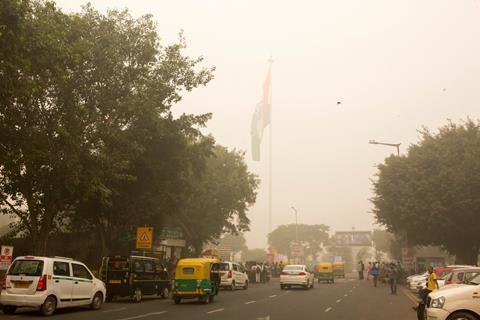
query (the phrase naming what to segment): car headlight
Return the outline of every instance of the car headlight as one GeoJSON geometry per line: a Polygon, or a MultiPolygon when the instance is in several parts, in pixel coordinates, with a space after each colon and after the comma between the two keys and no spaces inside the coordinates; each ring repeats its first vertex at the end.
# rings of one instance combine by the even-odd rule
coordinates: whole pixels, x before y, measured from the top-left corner
{"type": "Polygon", "coordinates": [[[445,297],[442,296],[438,298],[432,300],[430,307],[433,308],[443,308],[443,307],[445,303],[445,297]]]}

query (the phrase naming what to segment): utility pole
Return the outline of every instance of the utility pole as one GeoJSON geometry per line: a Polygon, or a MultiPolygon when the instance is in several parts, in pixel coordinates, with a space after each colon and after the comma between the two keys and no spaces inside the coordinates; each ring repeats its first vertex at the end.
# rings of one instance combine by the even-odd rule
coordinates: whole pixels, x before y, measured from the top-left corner
{"type": "Polygon", "coordinates": [[[298,213],[295,207],[292,206],[291,209],[294,211],[295,215],[295,239],[297,245],[298,243],[298,213]]]}

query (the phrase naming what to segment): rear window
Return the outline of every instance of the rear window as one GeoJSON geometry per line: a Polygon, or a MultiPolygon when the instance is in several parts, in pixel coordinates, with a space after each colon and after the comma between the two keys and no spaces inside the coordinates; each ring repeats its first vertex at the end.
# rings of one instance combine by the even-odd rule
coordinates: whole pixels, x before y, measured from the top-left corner
{"type": "Polygon", "coordinates": [[[194,274],[194,268],[192,267],[187,267],[182,269],[183,274],[185,274],[189,275],[194,274]]]}
{"type": "Polygon", "coordinates": [[[44,265],[43,261],[37,260],[16,260],[10,268],[8,274],[9,275],[14,275],[37,276],[41,276],[43,272],[43,265],[44,265]]]}
{"type": "Polygon", "coordinates": [[[219,264],[218,265],[218,270],[221,271],[230,271],[230,265],[227,263],[221,263],[219,264]]]}
{"type": "Polygon", "coordinates": [[[129,271],[129,262],[126,260],[109,260],[108,267],[109,271],[129,271]]]}
{"type": "Polygon", "coordinates": [[[284,269],[284,270],[289,271],[303,271],[304,267],[302,266],[286,266],[284,269]]]}

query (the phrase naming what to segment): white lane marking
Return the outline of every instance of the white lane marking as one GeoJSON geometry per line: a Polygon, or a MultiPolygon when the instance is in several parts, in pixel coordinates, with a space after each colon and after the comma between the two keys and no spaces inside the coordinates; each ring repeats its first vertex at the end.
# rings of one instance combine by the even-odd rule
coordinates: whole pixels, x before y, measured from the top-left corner
{"type": "Polygon", "coordinates": [[[225,310],[222,308],[221,309],[217,309],[207,312],[207,314],[210,314],[220,312],[225,310]]]}
{"type": "Polygon", "coordinates": [[[273,298],[277,296],[276,294],[274,295],[269,296],[269,298],[273,298]]]}
{"type": "Polygon", "coordinates": [[[353,291],[353,289],[348,292],[352,293],[353,291]]]}
{"type": "Polygon", "coordinates": [[[103,311],[104,313],[117,312],[122,311],[128,309],[125,307],[121,308],[120,308],[108,310],[103,311]]]}
{"type": "Polygon", "coordinates": [[[290,293],[291,291],[292,290],[288,290],[287,292],[286,290],[286,293],[290,293]]]}
{"type": "Polygon", "coordinates": [[[326,309],[325,310],[326,314],[327,313],[333,309],[330,307],[326,309]]]}
{"type": "Polygon", "coordinates": [[[344,294],[344,297],[348,297],[348,294],[344,294]]]}
{"type": "Polygon", "coordinates": [[[256,318],[256,320],[270,320],[270,316],[268,314],[268,316],[260,318],[256,318]]]}
{"type": "Polygon", "coordinates": [[[154,312],[141,315],[126,318],[118,319],[119,320],[132,320],[139,319],[156,315],[159,315],[167,313],[167,311],[162,311],[158,312],[154,312]]]}
{"type": "Polygon", "coordinates": [[[249,301],[245,303],[246,305],[256,303],[256,301],[249,301]]]}
{"type": "Polygon", "coordinates": [[[337,302],[335,303],[340,303],[341,301],[341,299],[339,299],[335,301],[337,302]]]}

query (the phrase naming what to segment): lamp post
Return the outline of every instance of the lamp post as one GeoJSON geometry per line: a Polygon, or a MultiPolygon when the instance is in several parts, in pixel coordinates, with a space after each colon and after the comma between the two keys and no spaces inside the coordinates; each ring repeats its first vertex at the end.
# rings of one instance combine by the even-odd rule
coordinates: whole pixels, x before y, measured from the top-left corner
{"type": "Polygon", "coordinates": [[[295,215],[295,236],[296,244],[298,244],[298,213],[295,207],[292,206],[291,209],[294,211],[295,215]]]}
{"type": "Polygon", "coordinates": [[[396,147],[397,151],[397,156],[400,156],[400,147],[401,143],[393,144],[395,143],[388,143],[378,142],[374,140],[370,140],[369,143],[370,144],[383,145],[387,146],[396,147]]]}

